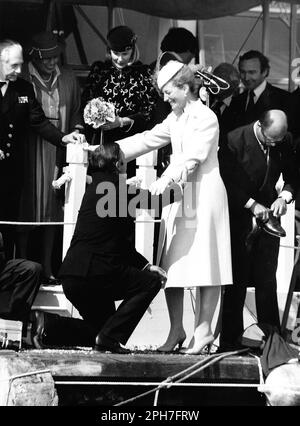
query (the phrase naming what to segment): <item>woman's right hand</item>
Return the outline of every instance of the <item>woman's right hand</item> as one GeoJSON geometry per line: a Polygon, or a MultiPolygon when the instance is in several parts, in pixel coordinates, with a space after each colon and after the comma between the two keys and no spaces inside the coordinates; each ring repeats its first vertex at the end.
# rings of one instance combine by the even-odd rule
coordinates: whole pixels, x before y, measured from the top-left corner
{"type": "Polygon", "coordinates": [[[157,180],[150,185],[149,191],[150,191],[152,195],[160,195],[164,193],[165,191],[173,181],[170,177],[166,176],[163,176],[157,180]]]}

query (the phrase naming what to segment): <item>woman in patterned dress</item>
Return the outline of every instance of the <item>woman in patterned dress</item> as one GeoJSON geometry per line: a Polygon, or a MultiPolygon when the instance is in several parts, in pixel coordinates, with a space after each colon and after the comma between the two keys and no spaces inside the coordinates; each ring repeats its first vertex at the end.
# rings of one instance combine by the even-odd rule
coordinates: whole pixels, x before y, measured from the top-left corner
{"type": "MultiPolygon", "coordinates": [[[[118,140],[149,128],[154,107],[156,103],[157,95],[155,89],[152,84],[151,70],[149,66],[143,64],[138,60],[139,56],[138,49],[136,43],[136,36],[132,30],[125,26],[118,26],[109,31],[107,39],[108,54],[109,58],[106,62],[97,61],[92,64],[85,88],[82,95],[82,108],[84,109],[88,101],[94,98],[101,97],[105,100],[114,104],[116,112],[116,118],[114,122],[105,124],[96,130],[90,126],[86,126],[86,136],[88,141],[93,144],[100,143],[101,133],[103,134],[103,143],[118,140]]],[[[133,161],[127,166],[127,173],[129,177],[135,175],[135,162],[133,161]]]]}

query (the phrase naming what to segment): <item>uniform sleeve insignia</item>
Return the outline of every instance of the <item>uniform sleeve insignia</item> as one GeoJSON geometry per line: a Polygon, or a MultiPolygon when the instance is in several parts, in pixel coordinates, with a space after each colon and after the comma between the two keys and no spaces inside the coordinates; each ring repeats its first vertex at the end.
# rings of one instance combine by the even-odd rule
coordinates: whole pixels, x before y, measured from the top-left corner
{"type": "Polygon", "coordinates": [[[22,96],[18,97],[18,103],[28,103],[28,97],[26,96],[22,96]]]}

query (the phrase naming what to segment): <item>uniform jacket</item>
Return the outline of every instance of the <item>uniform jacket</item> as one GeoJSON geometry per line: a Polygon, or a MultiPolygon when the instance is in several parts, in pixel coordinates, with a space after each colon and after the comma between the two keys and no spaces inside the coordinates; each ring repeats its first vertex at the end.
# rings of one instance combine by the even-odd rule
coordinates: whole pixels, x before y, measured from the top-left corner
{"type": "Polygon", "coordinates": [[[24,146],[28,141],[29,131],[30,127],[52,143],[56,145],[60,145],[63,134],[47,120],[40,105],[37,101],[31,84],[22,79],[18,79],[14,82],[10,82],[1,103],[0,112],[0,148],[4,153],[5,159],[0,161],[0,193],[3,193],[3,186],[5,181],[5,187],[15,188],[21,185],[23,174],[23,160],[24,146]]]}

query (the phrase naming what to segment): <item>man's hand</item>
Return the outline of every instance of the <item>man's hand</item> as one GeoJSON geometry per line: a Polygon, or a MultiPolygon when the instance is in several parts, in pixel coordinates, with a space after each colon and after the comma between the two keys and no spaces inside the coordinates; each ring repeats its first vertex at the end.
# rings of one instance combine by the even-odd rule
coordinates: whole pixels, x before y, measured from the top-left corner
{"type": "Polygon", "coordinates": [[[255,201],[251,207],[251,210],[253,214],[256,218],[261,220],[263,221],[267,221],[269,218],[269,209],[262,205],[256,202],[255,201]]]}
{"type": "Polygon", "coordinates": [[[281,216],[286,214],[287,210],[287,206],[286,201],[282,198],[277,198],[273,203],[271,206],[270,210],[273,212],[274,217],[281,217],[281,216]]]}
{"type": "Polygon", "coordinates": [[[167,188],[168,188],[172,181],[172,179],[167,176],[163,176],[157,180],[150,185],[149,191],[150,191],[152,195],[159,195],[164,193],[167,188]]]}
{"type": "Polygon", "coordinates": [[[164,288],[164,286],[167,280],[167,275],[165,271],[160,267],[155,265],[148,265],[147,270],[149,271],[160,278],[161,283],[162,287],[160,288],[164,288]]]}
{"type": "Polygon", "coordinates": [[[62,138],[62,142],[65,144],[74,143],[82,144],[86,142],[85,136],[77,131],[73,131],[72,133],[66,135],[62,138]]]}

